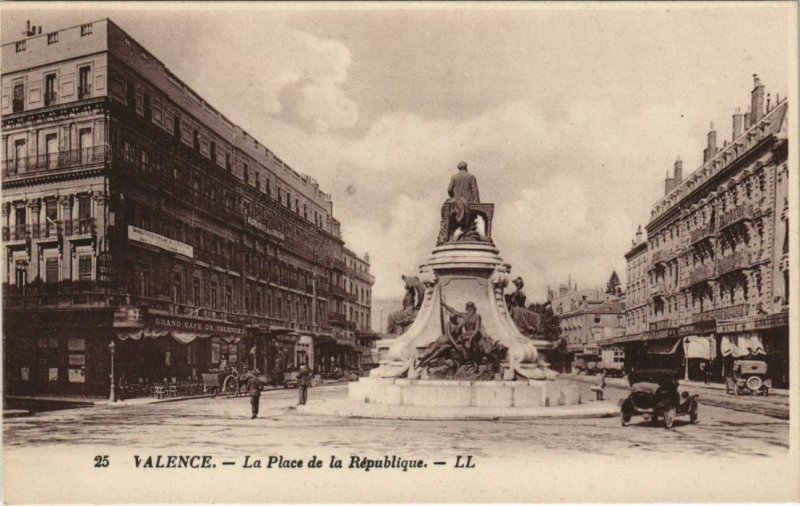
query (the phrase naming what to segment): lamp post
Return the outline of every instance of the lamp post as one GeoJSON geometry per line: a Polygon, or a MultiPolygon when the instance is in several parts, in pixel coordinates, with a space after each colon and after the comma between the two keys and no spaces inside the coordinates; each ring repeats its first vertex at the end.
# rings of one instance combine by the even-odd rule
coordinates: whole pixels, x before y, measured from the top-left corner
{"type": "Polygon", "coordinates": [[[115,382],[114,371],[114,358],[116,345],[112,339],[109,344],[109,349],[111,361],[110,380],[110,387],[109,402],[116,402],[115,382]]]}

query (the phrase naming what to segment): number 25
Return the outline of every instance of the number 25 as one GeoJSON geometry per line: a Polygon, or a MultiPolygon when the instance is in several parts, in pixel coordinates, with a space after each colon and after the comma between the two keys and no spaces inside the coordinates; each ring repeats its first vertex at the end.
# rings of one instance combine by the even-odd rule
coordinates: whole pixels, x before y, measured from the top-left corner
{"type": "Polygon", "coordinates": [[[107,455],[97,455],[94,459],[94,467],[101,468],[107,467],[109,466],[109,462],[108,457],[107,455]]]}

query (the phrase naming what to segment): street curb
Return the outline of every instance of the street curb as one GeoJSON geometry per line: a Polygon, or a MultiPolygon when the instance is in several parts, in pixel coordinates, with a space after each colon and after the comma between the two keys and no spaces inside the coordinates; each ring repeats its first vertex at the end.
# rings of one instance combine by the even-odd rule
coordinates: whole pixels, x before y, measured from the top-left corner
{"type": "MultiPolygon", "coordinates": [[[[709,390],[719,392],[725,392],[725,386],[721,384],[711,384],[707,385],[699,382],[692,381],[678,380],[679,385],[700,390],[709,390]]],[[[586,383],[593,384],[596,382],[597,376],[586,376],[562,373],[558,377],[586,383]]],[[[617,378],[610,378],[606,377],[606,382],[607,386],[628,389],[629,384],[627,379],[617,378]]],[[[790,397],[789,390],[779,389],[772,389],[769,396],[784,397],[790,397]]]]}

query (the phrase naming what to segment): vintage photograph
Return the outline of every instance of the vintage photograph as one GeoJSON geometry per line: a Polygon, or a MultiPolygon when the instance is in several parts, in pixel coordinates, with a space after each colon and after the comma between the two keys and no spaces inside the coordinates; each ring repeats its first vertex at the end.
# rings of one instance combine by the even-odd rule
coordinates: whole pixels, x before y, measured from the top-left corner
{"type": "Polygon", "coordinates": [[[297,503],[800,502],[798,423],[798,263],[798,11],[796,2],[242,3],[101,3],[11,2],[0,5],[2,100],[1,104],[3,500],[9,504],[297,503]]]}

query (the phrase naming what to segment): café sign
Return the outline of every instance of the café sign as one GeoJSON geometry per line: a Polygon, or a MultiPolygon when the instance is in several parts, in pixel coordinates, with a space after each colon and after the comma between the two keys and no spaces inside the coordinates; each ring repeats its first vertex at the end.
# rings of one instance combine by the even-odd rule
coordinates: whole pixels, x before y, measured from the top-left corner
{"type": "Polygon", "coordinates": [[[128,228],[128,239],[153,246],[174,253],[183,255],[193,259],[193,247],[189,245],[143,229],[129,225],[128,228]]]}
{"type": "Polygon", "coordinates": [[[154,315],[152,314],[147,317],[146,325],[151,327],[178,331],[183,332],[192,332],[201,335],[216,335],[234,337],[243,335],[244,331],[242,327],[237,325],[233,325],[228,323],[175,316],[170,316],[154,315]]]}

